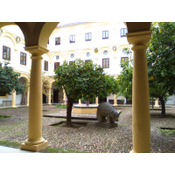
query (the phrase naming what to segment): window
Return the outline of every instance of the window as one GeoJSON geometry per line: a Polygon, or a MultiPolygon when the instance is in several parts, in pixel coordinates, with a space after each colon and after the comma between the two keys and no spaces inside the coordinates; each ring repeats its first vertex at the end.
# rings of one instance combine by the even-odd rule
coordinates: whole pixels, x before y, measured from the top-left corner
{"type": "Polygon", "coordinates": [[[106,31],[102,31],[102,39],[108,39],[109,37],[109,31],[107,29],[106,31]]]}
{"type": "Polygon", "coordinates": [[[127,29],[128,28],[121,28],[121,37],[126,37],[127,29]]]}
{"type": "Polygon", "coordinates": [[[3,46],[3,59],[5,60],[9,60],[10,62],[10,57],[11,49],[9,47],[3,46]]]}
{"type": "Polygon", "coordinates": [[[90,62],[92,60],[85,60],[85,62],[90,62]]]}
{"type": "Polygon", "coordinates": [[[109,58],[106,58],[102,59],[102,67],[105,68],[109,68],[109,58]]]}
{"type": "Polygon", "coordinates": [[[55,62],[54,65],[54,70],[55,70],[60,66],[60,62],[55,62]]]}
{"type": "MultiPolygon", "coordinates": [[[[121,64],[128,60],[128,57],[121,57],[121,64]]],[[[123,67],[122,64],[121,67],[123,67]]]]}
{"type": "Polygon", "coordinates": [[[70,35],[70,43],[75,43],[75,35],[70,35]]]}
{"type": "Polygon", "coordinates": [[[56,37],[58,38],[55,38],[55,45],[60,45],[61,38],[60,37],[56,37]]]}
{"type": "Polygon", "coordinates": [[[92,37],[91,33],[86,33],[85,36],[85,41],[91,41],[92,37]]]}
{"type": "Polygon", "coordinates": [[[48,71],[48,61],[44,61],[44,70],[47,71],[48,71]]]}
{"type": "Polygon", "coordinates": [[[26,53],[20,52],[20,64],[22,65],[26,65],[26,53]]]}
{"type": "Polygon", "coordinates": [[[76,61],[69,61],[69,65],[71,65],[76,61]]]}

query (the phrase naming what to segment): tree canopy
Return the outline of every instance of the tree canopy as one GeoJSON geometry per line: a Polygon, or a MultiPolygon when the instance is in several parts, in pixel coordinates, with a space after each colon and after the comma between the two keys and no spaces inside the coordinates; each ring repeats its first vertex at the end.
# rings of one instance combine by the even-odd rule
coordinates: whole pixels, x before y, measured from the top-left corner
{"type": "Polygon", "coordinates": [[[159,98],[160,101],[162,106],[162,117],[165,117],[165,102],[167,101],[168,97],[174,94],[175,84],[175,23],[171,22],[160,22],[158,23],[153,23],[152,28],[151,26],[152,34],[151,39],[149,43],[148,42],[147,56],[148,72],[149,82],[150,96],[154,98],[159,98]]]}
{"type": "Polygon", "coordinates": [[[69,65],[66,61],[57,69],[55,71],[55,86],[60,89],[63,88],[65,91],[67,98],[68,102],[67,103],[67,126],[71,126],[71,113],[74,100],[77,100],[83,98],[88,100],[93,99],[98,96],[105,97],[109,95],[110,93],[114,93],[116,91],[115,86],[116,88],[116,82],[114,78],[109,76],[105,75],[104,71],[102,67],[98,65],[93,63],[92,61],[86,62],[83,61],[79,59],[76,60],[76,61],[69,65]]]}
{"type": "Polygon", "coordinates": [[[8,63],[5,64],[4,67],[2,67],[2,63],[0,63],[0,91],[4,94],[9,94],[14,89],[15,89],[17,94],[23,94],[24,92],[24,85],[23,85],[19,83],[19,79],[20,73],[14,72],[13,68],[8,66],[8,63]]]}

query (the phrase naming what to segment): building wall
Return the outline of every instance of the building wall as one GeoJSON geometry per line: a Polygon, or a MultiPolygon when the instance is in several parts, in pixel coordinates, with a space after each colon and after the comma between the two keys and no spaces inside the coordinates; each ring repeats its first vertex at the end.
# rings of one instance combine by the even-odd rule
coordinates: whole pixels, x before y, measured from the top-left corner
{"type": "MultiPolygon", "coordinates": [[[[131,48],[131,46],[129,45],[126,37],[121,37],[121,29],[126,27],[124,23],[120,22],[111,22],[113,23],[105,22],[86,22],[84,23],[79,23],[70,25],[62,25],[62,23],[59,23],[58,27],[53,31],[49,39],[48,49],[49,51],[48,53],[43,55],[42,66],[42,71],[45,76],[50,76],[54,75],[54,63],[58,62],[62,65],[64,60],[69,61],[75,61],[75,59],[80,58],[84,60],[91,60],[95,63],[102,66],[102,59],[109,58],[109,68],[104,68],[105,73],[117,77],[122,70],[121,65],[120,67],[121,57],[128,57],[122,51],[125,47],[131,48]],[[102,39],[102,31],[109,31],[109,39],[102,39]],[[85,41],[85,34],[90,32],[92,37],[91,41],[85,41]],[[60,36],[61,40],[60,45],[55,45],[55,38],[60,36]],[[75,35],[75,43],[69,43],[70,35],[75,35]],[[48,71],[44,71],[44,61],[48,61],[48,71]],[[95,52],[94,49],[98,49],[98,52],[95,52]],[[87,55],[89,52],[89,56],[87,55]],[[113,48],[116,47],[116,49],[113,48]]],[[[31,63],[30,54],[24,50],[25,43],[23,35],[19,27],[15,26],[7,26],[2,28],[3,32],[0,36],[0,62],[4,63],[8,61],[2,60],[2,49],[3,45],[11,48],[11,59],[9,62],[12,67],[23,76],[29,77],[31,67],[31,63]],[[26,53],[27,55],[26,65],[20,65],[20,52],[26,53]],[[17,42],[17,37],[20,37],[20,42],[17,42]]],[[[167,104],[175,104],[175,96],[171,96],[167,102],[167,104]]],[[[0,106],[3,100],[11,100],[11,94],[6,98],[0,97],[0,106]]],[[[19,104],[22,97],[19,95],[17,95],[16,104],[19,104]]],[[[113,95],[107,96],[107,101],[114,99],[113,95]]],[[[126,103],[126,99],[124,97],[118,97],[118,100],[124,99],[126,103]]]]}

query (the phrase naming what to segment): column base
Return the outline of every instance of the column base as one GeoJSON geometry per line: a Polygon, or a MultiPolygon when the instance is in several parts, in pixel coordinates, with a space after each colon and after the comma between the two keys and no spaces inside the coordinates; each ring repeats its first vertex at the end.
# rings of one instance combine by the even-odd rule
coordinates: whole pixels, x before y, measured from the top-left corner
{"type": "Polygon", "coordinates": [[[51,105],[51,103],[46,103],[49,105],[51,105]]]}
{"type": "Polygon", "coordinates": [[[137,153],[133,150],[132,150],[128,153],[137,153]]]}
{"type": "Polygon", "coordinates": [[[119,106],[117,104],[113,104],[113,106],[119,106]]]}
{"type": "Polygon", "coordinates": [[[157,105],[154,105],[155,108],[159,108],[161,106],[157,105]]]}
{"type": "Polygon", "coordinates": [[[44,149],[48,146],[48,141],[46,140],[44,140],[44,142],[37,144],[32,145],[28,145],[24,142],[22,143],[20,149],[32,151],[36,152],[40,151],[44,149]]]}
{"type": "Polygon", "coordinates": [[[12,106],[9,108],[17,108],[17,106],[12,106]]]}

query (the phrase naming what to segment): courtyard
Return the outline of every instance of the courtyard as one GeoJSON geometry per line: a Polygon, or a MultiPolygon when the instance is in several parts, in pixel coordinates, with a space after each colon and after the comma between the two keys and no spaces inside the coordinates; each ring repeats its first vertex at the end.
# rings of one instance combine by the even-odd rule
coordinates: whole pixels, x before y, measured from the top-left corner
{"type": "MultiPolygon", "coordinates": [[[[76,114],[72,113],[72,117],[80,118],[82,119],[72,119],[73,125],[75,127],[65,127],[64,123],[66,114],[66,108],[55,108],[55,105],[44,105],[43,108],[43,119],[42,117],[43,129],[42,127],[43,136],[49,143],[49,147],[56,148],[60,148],[64,150],[70,150],[66,152],[76,152],[99,153],[129,153],[132,149],[132,108],[125,106],[120,106],[116,107],[117,110],[121,110],[122,112],[119,118],[118,127],[109,129],[110,128],[101,128],[96,126],[97,121],[92,119],[96,118],[96,114],[76,114]],[[62,116],[62,118],[57,118],[58,116],[62,116]],[[48,114],[51,117],[47,117],[48,114]],[[83,120],[82,118],[87,118],[83,120]]],[[[159,109],[150,110],[151,118],[151,153],[175,153],[175,145],[174,147],[175,139],[175,108],[171,107],[166,108],[166,118],[160,118],[159,114],[161,113],[161,110],[159,109]]],[[[27,139],[28,135],[28,107],[21,107],[14,109],[10,108],[0,109],[0,115],[4,115],[11,116],[10,118],[0,118],[0,141],[5,141],[21,143],[27,139]]]]}

